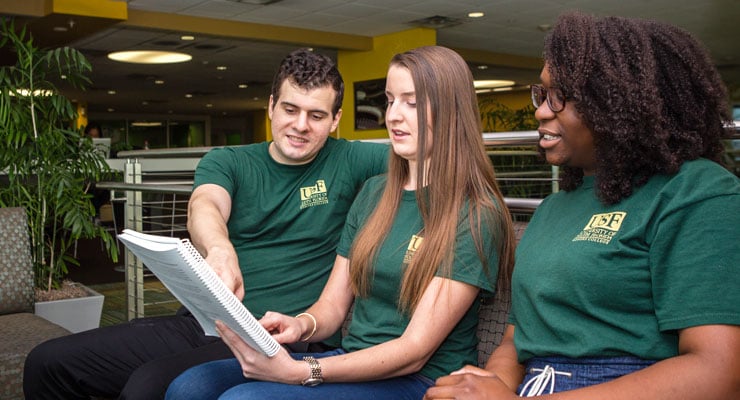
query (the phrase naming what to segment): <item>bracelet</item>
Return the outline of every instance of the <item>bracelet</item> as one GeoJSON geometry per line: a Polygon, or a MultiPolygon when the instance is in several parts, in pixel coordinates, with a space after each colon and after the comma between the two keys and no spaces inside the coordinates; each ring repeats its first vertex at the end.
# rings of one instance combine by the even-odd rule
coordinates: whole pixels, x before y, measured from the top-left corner
{"type": "Polygon", "coordinates": [[[313,324],[313,328],[311,332],[304,338],[301,338],[300,341],[305,342],[306,342],[316,333],[317,329],[317,322],[315,318],[312,314],[303,312],[295,316],[295,318],[297,318],[303,316],[309,317],[312,320],[313,324]]]}

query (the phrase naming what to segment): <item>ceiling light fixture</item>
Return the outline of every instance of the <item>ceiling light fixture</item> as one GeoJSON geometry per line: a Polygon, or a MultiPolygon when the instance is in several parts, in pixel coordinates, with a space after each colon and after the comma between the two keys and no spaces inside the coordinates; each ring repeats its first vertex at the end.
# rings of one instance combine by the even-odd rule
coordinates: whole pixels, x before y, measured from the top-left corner
{"type": "Polygon", "coordinates": [[[12,96],[18,95],[24,97],[32,96],[33,97],[46,97],[51,96],[55,93],[50,90],[45,90],[37,89],[33,91],[28,89],[20,88],[13,90],[9,91],[9,95],[12,96]]]}
{"type": "Polygon", "coordinates": [[[279,2],[280,0],[229,0],[231,1],[239,3],[251,4],[258,5],[265,5],[279,2]]]}
{"type": "Polygon", "coordinates": [[[157,122],[139,121],[135,121],[131,123],[131,126],[138,127],[156,127],[161,126],[164,124],[161,122],[157,122]]]}
{"type": "Polygon", "coordinates": [[[180,37],[181,40],[186,41],[191,41],[195,40],[195,37],[191,35],[184,35],[180,37]]]}
{"type": "Polygon", "coordinates": [[[468,12],[468,17],[473,18],[479,18],[484,16],[485,14],[482,12],[470,12],[469,14],[468,12]]]}
{"type": "Polygon", "coordinates": [[[185,62],[190,60],[193,58],[189,54],[165,51],[121,51],[108,54],[109,59],[121,62],[144,64],[164,64],[185,62]]]}
{"type": "Polygon", "coordinates": [[[477,80],[473,82],[476,89],[488,89],[504,87],[513,86],[516,82],[509,80],[477,80]]]}

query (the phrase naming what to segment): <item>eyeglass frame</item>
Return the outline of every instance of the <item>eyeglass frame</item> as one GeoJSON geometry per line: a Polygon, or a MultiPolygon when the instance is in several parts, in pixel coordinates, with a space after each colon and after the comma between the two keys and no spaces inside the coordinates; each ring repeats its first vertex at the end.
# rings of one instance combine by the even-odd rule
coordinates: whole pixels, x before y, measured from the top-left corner
{"type": "Polygon", "coordinates": [[[551,87],[547,89],[542,84],[534,84],[530,86],[530,93],[533,106],[537,109],[545,102],[553,113],[560,113],[565,107],[566,98],[562,91],[559,87],[551,87]],[[559,107],[555,107],[552,98],[561,105],[559,107]],[[544,99],[540,98],[544,95],[544,99]]]}

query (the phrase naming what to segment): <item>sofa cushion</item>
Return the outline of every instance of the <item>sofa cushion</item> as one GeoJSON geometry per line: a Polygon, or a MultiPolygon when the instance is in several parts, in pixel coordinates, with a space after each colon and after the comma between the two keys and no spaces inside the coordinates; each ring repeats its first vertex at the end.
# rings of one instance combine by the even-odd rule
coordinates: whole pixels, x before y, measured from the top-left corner
{"type": "Polygon", "coordinates": [[[42,318],[30,313],[17,313],[0,316],[0,355],[0,399],[23,399],[22,384],[24,362],[28,353],[37,345],[49,339],[70,334],[67,330],[42,318]]]}
{"type": "Polygon", "coordinates": [[[33,312],[34,298],[34,283],[32,263],[30,252],[30,242],[26,214],[24,208],[0,208],[0,258],[0,314],[5,314],[17,312],[33,312]]]}
{"type": "MultiPolygon", "coordinates": [[[[478,348],[478,363],[480,367],[484,367],[490,355],[502,340],[506,326],[510,304],[510,290],[497,292],[494,297],[481,303],[479,310],[479,321],[477,333],[479,339],[478,348]]],[[[516,245],[518,244],[527,226],[527,222],[514,222],[513,227],[516,245]]]]}

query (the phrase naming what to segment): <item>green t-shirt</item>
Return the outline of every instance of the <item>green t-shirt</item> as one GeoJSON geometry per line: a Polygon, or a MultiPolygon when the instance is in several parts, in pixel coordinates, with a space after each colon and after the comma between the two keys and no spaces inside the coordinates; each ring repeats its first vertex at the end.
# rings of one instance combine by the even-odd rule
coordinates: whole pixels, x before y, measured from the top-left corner
{"type": "Polygon", "coordinates": [[[559,355],[569,357],[630,356],[659,360],[677,355],[678,329],[705,324],[740,324],[740,253],[738,229],[740,225],[740,180],[716,163],[703,159],[685,162],[678,174],[654,176],[629,197],[614,205],[604,205],[595,197],[593,177],[586,177],[582,186],[571,192],[559,192],[548,197],[536,211],[517,249],[512,288],[512,307],[510,319],[515,326],[515,342],[520,362],[536,356],[559,355]]]}
{"type": "MultiPolygon", "coordinates": [[[[391,229],[373,264],[373,280],[371,290],[367,297],[355,299],[352,319],[347,335],[342,342],[342,347],[349,352],[360,350],[400,337],[410,321],[409,315],[400,313],[398,299],[404,263],[404,258],[413,256],[413,243],[418,243],[418,237],[422,228],[422,220],[418,208],[414,191],[405,191],[391,229]]],[[[470,221],[465,217],[459,222],[451,278],[481,288],[485,295],[493,293],[497,274],[498,258],[496,240],[488,229],[484,229],[481,236],[489,269],[484,270],[470,231],[470,221]]],[[[433,380],[447,374],[467,364],[475,364],[477,360],[477,341],[476,332],[478,320],[477,314],[479,302],[475,301],[461,320],[419,373],[433,380]]],[[[382,192],[386,180],[384,175],[369,179],[350,210],[338,249],[337,254],[348,257],[352,241],[374,208],[382,192]]]]}
{"type": "Polygon", "coordinates": [[[335,251],[347,213],[357,193],[367,179],[386,170],[388,146],[379,144],[346,141],[329,138],[315,159],[308,164],[296,166],[279,164],[269,156],[267,142],[249,145],[214,149],[205,155],[196,170],[194,187],[209,183],[222,186],[232,198],[231,214],[227,225],[230,239],[236,250],[244,280],[245,294],[244,303],[257,318],[269,310],[294,315],[305,310],[315,302],[328,278],[336,255],[335,251]]]}

